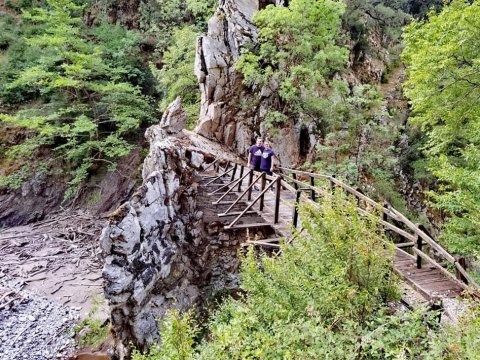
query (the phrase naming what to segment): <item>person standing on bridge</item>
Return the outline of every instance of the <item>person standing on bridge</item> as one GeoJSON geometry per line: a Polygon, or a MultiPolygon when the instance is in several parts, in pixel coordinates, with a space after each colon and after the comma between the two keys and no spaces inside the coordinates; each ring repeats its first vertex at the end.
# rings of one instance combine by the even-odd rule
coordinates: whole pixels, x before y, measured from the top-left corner
{"type": "Polygon", "coordinates": [[[273,170],[274,162],[273,160],[277,157],[276,156],[275,152],[271,149],[270,143],[266,141],[264,145],[264,151],[263,151],[261,160],[260,165],[260,171],[268,173],[266,174],[268,175],[272,175],[273,170]]]}
{"type": "Polygon", "coordinates": [[[263,145],[263,139],[260,137],[258,137],[255,144],[250,147],[248,157],[248,164],[250,168],[256,171],[260,171],[260,166],[262,159],[262,155],[265,149],[263,145]]]}

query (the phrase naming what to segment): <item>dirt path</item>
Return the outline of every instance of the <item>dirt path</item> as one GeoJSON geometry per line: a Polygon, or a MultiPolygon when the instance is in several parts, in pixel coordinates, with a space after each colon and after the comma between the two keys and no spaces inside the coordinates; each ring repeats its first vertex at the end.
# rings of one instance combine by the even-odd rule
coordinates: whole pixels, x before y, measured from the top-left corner
{"type": "MultiPolygon", "coordinates": [[[[6,356],[10,359],[22,359],[26,353],[37,354],[27,359],[58,359],[67,357],[75,350],[71,331],[74,323],[86,318],[91,310],[94,303],[103,298],[102,275],[102,263],[97,242],[104,222],[94,218],[83,212],[60,212],[46,220],[26,226],[3,229],[0,233],[0,360],[6,356]],[[22,350],[22,346],[26,346],[27,353],[22,350]]],[[[104,305],[98,316],[107,318],[106,309],[104,305]]]]}

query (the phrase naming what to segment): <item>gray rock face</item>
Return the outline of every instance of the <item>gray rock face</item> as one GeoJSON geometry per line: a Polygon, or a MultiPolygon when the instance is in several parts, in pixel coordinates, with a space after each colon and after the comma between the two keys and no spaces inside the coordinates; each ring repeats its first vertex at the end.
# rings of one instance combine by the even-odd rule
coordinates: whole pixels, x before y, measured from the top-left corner
{"type": "MultiPolygon", "coordinates": [[[[133,195],[130,200],[110,215],[109,225],[103,230],[100,241],[105,260],[103,273],[105,296],[110,305],[112,325],[117,341],[117,355],[121,358],[128,353],[127,348],[131,341],[136,347],[145,348],[159,339],[156,320],[164,316],[167,310],[173,308],[184,310],[198,304],[213,283],[218,288],[233,287],[227,283],[235,283],[236,273],[236,252],[229,241],[224,241],[214,248],[210,243],[219,234],[218,230],[210,232],[202,211],[198,211],[197,200],[199,188],[197,171],[217,157],[234,160],[221,146],[183,129],[174,136],[167,133],[174,131],[185,116],[176,101],[163,117],[161,123],[148,129],[145,135],[150,143],[150,151],[144,162],[143,173],[143,184],[133,195]],[[227,247],[229,258],[219,255],[227,247]],[[223,261],[216,261],[221,256],[223,261]]],[[[207,202],[211,205],[211,198],[205,197],[207,202]]],[[[228,240],[230,235],[224,235],[228,240]]]]}
{"type": "Polygon", "coordinates": [[[160,125],[162,129],[168,134],[176,134],[185,128],[185,124],[187,119],[187,113],[183,110],[180,97],[177,97],[167,108],[164,113],[161,120],[160,125]]]}
{"type": "MultiPolygon", "coordinates": [[[[235,62],[241,54],[243,48],[247,45],[257,41],[257,30],[252,21],[253,15],[261,8],[269,4],[283,5],[284,1],[232,0],[221,0],[218,8],[208,25],[208,34],[198,39],[195,67],[195,73],[199,82],[201,93],[201,108],[198,124],[195,130],[198,134],[225,144],[239,154],[246,155],[248,149],[259,135],[265,136],[269,134],[262,125],[268,105],[276,96],[278,84],[273,83],[259,89],[254,84],[252,88],[247,88],[243,83],[243,76],[235,70],[235,62]]],[[[309,159],[313,152],[314,144],[309,145],[308,154],[301,154],[302,142],[311,142],[310,134],[301,131],[297,119],[289,119],[276,134],[268,137],[283,165],[292,166],[309,159]]]]}
{"type": "Polygon", "coordinates": [[[252,16],[258,9],[258,0],[220,0],[219,6],[216,12],[209,22],[207,35],[200,38],[197,43],[197,52],[195,66],[195,73],[199,81],[201,92],[201,106],[199,122],[196,128],[196,132],[208,138],[217,140],[242,152],[247,149],[238,147],[243,146],[245,142],[249,144],[254,135],[251,126],[247,126],[248,131],[237,134],[236,130],[241,123],[249,122],[247,118],[238,107],[243,90],[242,77],[234,68],[234,62],[240,55],[242,49],[247,43],[257,40],[256,27],[251,22],[252,16]],[[245,137],[250,138],[245,141],[245,137]]]}
{"type": "Polygon", "coordinates": [[[15,190],[10,190],[6,188],[0,188],[0,227],[7,226],[15,226],[43,219],[48,214],[57,209],[63,198],[63,194],[67,186],[61,183],[52,178],[48,178],[44,172],[36,172],[31,178],[23,183],[21,189],[15,190]]]}
{"type": "MultiPolygon", "coordinates": [[[[190,182],[192,170],[187,167],[184,151],[180,146],[175,148],[168,140],[154,143],[155,152],[162,154],[156,160],[157,170],[144,175],[144,183],[131,199],[113,214],[109,225],[102,233],[101,245],[106,257],[103,275],[105,280],[105,292],[112,309],[112,320],[117,337],[124,342],[131,340],[142,347],[158,339],[155,318],[162,316],[166,308],[154,309],[167,300],[163,289],[168,288],[172,299],[183,292],[186,285],[182,279],[192,272],[191,265],[182,259],[183,252],[195,241],[191,236],[200,219],[195,217],[195,188],[190,182]]],[[[196,298],[178,297],[177,307],[184,308],[192,305],[196,298]]],[[[146,161],[147,169],[154,166],[146,161]]]]}

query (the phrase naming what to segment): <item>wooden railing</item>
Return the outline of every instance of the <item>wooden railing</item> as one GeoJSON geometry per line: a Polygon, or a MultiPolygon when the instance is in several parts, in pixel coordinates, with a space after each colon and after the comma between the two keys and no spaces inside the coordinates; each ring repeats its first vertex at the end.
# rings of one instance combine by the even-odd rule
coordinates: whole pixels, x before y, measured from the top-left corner
{"type": "MultiPolygon", "coordinates": [[[[242,164],[226,162],[226,165],[221,174],[214,177],[204,185],[208,186],[211,185],[216,181],[231,173],[228,183],[222,185],[208,194],[211,196],[218,194],[222,195],[217,200],[212,202],[213,205],[231,205],[222,213],[218,214],[219,217],[236,216],[229,224],[225,226],[225,229],[239,228],[235,226],[242,217],[255,212],[251,210],[258,201],[260,211],[263,211],[265,193],[270,189],[275,189],[275,202],[274,223],[278,223],[279,217],[279,212],[281,184],[281,177],[277,175],[273,176],[268,175],[264,172],[258,172],[251,169],[242,164]],[[227,202],[223,201],[227,196],[236,192],[240,192],[242,187],[243,181],[248,178],[247,185],[244,191],[232,202],[227,202]],[[250,202],[243,210],[238,212],[231,211],[245,199],[250,202]],[[260,193],[252,201],[252,190],[258,185],[260,193]],[[238,169],[240,173],[238,178],[235,177],[238,169]],[[267,179],[269,182],[267,186],[267,179]]],[[[249,228],[262,225],[266,226],[270,224],[257,223],[255,224],[248,224],[249,228]]]]}
{"type": "Polygon", "coordinates": [[[334,193],[336,188],[341,189],[346,193],[356,198],[357,208],[360,214],[366,215],[375,211],[381,212],[381,218],[379,222],[387,232],[391,232],[404,241],[396,244],[397,250],[408,256],[415,260],[418,268],[422,268],[424,262],[436,268],[457,283],[463,288],[467,289],[469,285],[476,289],[480,289],[478,285],[465,269],[466,263],[463,258],[456,258],[450,254],[439,244],[435,241],[433,237],[423,225],[413,223],[404,215],[386,203],[380,204],[363,194],[360,189],[355,189],[332,176],[312,173],[283,167],[279,167],[283,174],[283,178],[294,184],[295,189],[307,189],[311,191],[310,199],[314,201],[318,196],[322,196],[326,192],[325,188],[320,188],[315,185],[315,180],[321,180],[328,184],[329,192],[334,193]],[[454,275],[444,267],[450,265],[451,268],[455,269],[456,275],[454,275]],[[414,256],[403,249],[409,248],[413,250],[414,256]],[[307,182],[298,181],[301,176],[307,182]],[[431,251],[426,251],[428,247],[431,251]],[[438,261],[433,258],[439,259],[438,261]]]}
{"type": "Polygon", "coordinates": [[[328,194],[334,194],[336,189],[340,189],[355,198],[358,212],[364,216],[378,211],[381,215],[379,222],[388,235],[393,235],[402,240],[395,244],[398,251],[409,257],[416,262],[418,268],[422,268],[425,262],[436,268],[464,289],[470,286],[478,290],[479,286],[465,270],[466,264],[463,258],[456,258],[450,254],[439,244],[435,240],[423,225],[413,223],[404,215],[386,203],[380,204],[363,194],[360,189],[356,189],[339,180],[334,176],[319,174],[282,167],[272,175],[252,170],[243,164],[222,160],[216,160],[205,169],[213,167],[219,175],[209,177],[206,186],[221,186],[208,194],[212,195],[222,195],[216,200],[211,203],[215,205],[230,205],[223,213],[218,214],[219,217],[236,216],[224,229],[230,229],[265,226],[270,224],[261,223],[247,224],[239,226],[238,222],[243,216],[255,213],[252,209],[255,204],[259,203],[260,211],[263,211],[265,194],[271,188],[275,188],[274,217],[273,226],[279,222],[281,191],[288,191],[294,194],[295,201],[292,214],[292,224],[295,229],[298,225],[298,206],[301,201],[310,201],[316,203],[328,194]],[[229,194],[240,193],[234,201],[223,201],[229,194]],[[238,205],[246,201],[246,207],[241,211],[231,211],[238,205]],[[260,193],[252,200],[252,189],[258,185],[260,193]],[[215,182],[228,176],[228,183],[215,184],[215,182]],[[445,267],[455,268],[456,276],[449,271],[445,267]],[[243,182],[248,178],[246,188],[242,191],[243,182]],[[413,254],[408,253],[405,249],[411,249],[413,254]],[[235,176],[239,170],[239,177],[235,176]]]}

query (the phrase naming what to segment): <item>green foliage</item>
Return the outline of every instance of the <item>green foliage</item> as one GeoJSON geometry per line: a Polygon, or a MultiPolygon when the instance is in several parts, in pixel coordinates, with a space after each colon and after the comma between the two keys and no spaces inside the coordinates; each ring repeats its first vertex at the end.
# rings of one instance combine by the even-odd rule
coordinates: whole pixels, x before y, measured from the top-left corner
{"type": "Polygon", "coordinates": [[[54,147],[57,157],[50,160],[66,164],[72,171],[71,187],[66,194],[67,198],[73,196],[93,165],[99,162],[110,162],[129,153],[132,146],[127,139],[130,133],[151,117],[151,107],[147,98],[141,94],[140,89],[128,82],[137,76],[133,66],[134,49],[138,40],[135,36],[117,27],[104,24],[96,30],[96,36],[104,42],[102,47],[90,39],[81,19],[82,7],[69,0],[48,0],[46,8],[35,8],[23,14],[24,20],[30,26],[37,25],[36,30],[26,34],[25,44],[39,55],[25,64],[24,68],[14,69],[12,80],[3,87],[3,92],[17,95],[10,97],[13,101],[34,97],[35,103],[10,115],[0,114],[0,120],[33,130],[37,135],[9,149],[9,156],[33,157],[37,150],[45,146],[54,147]],[[109,42],[105,40],[109,31],[112,35],[109,42]]]}
{"type": "Polygon", "coordinates": [[[282,246],[282,256],[257,255],[251,247],[242,259],[241,282],[243,297],[226,300],[213,316],[208,326],[209,330],[202,343],[194,346],[198,334],[190,313],[183,317],[175,313],[168,316],[162,331],[162,348],[153,348],[146,356],[135,352],[134,360],[185,359],[415,359],[475,359],[480,338],[480,319],[477,307],[472,303],[472,310],[459,325],[438,329],[435,318],[438,314],[420,309],[410,312],[392,313],[385,301],[399,299],[391,267],[394,249],[379,231],[379,213],[365,218],[357,213],[355,204],[346,200],[345,195],[338,191],[333,199],[326,195],[321,207],[303,206],[301,212],[305,232],[290,244],[282,246]]]}
{"type": "Polygon", "coordinates": [[[161,56],[168,46],[173,45],[172,37],[176,30],[187,25],[191,25],[197,33],[205,31],[207,27],[207,23],[214,11],[217,5],[215,0],[152,0],[141,2],[139,7],[140,27],[143,33],[155,37],[156,53],[161,56]]]}
{"type": "Polygon", "coordinates": [[[443,331],[432,335],[432,344],[430,352],[424,357],[427,359],[440,359],[454,360],[458,359],[467,360],[471,360],[478,359],[478,346],[480,346],[480,308],[478,304],[473,303],[468,311],[465,312],[460,320],[460,323],[456,326],[451,325],[446,327],[443,331]]]}
{"type": "Polygon", "coordinates": [[[95,348],[102,344],[106,340],[108,335],[110,331],[110,326],[104,324],[105,321],[95,317],[96,313],[97,313],[102,300],[96,297],[95,296],[92,300],[93,305],[92,309],[86,318],[79,324],[75,325],[73,330],[75,335],[80,337],[78,339],[78,344],[81,346],[90,346],[95,348]]]}
{"type": "Polygon", "coordinates": [[[195,19],[195,25],[198,31],[205,31],[206,29],[208,20],[212,17],[215,11],[217,5],[218,5],[216,0],[186,0],[186,7],[188,11],[192,14],[195,19]]]}
{"type": "Polygon", "coordinates": [[[316,164],[325,171],[336,174],[355,183],[370,177],[381,176],[393,167],[394,161],[393,151],[391,144],[396,133],[387,122],[381,120],[388,115],[379,112],[378,108],[382,99],[374,87],[369,85],[357,85],[350,91],[344,82],[335,82],[335,90],[334,95],[336,102],[324,114],[322,119],[327,119],[324,126],[326,134],[323,143],[317,146],[318,154],[321,164],[316,164]]]}
{"type": "Polygon", "coordinates": [[[179,96],[181,97],[183,106],[188,115],[187,127],[192,129],[198,117],[200,106],[200,93],[198,87],[198,82],[193,70],[193,66],[195,59],[195,47],[197,34],[189,25],[179,29],[174,32],[172,45],[167,48],[163,58],[163,65],[159,71],[152,64],[152,71],[159,84],[159,91],[163,97],[160,103],[160,110],[163,112],[169,104],[179,96]]]}
{"type": "Polygon", "coordinates": [[[344,18],[344,25],[350,32],[352,37],[357,43],[357,50],[363,50],[372,51],[368,44],[368,36],[374,31],[380,32],[380,41],[383,41],[382,45],[386,45],[387,41],[391,43],[396,42],[400,38],[402,26],[406,24],[409,16],[402,9],[403,5],[409,1],[402,0],[387,0],[383,1],[369,0],[346,0],[347,8],[344,18]],[[381,39],[383,35],[387,39],[381,39]]]}
{"type": "MultiPolygon", "coordinates": [[[[386,193],[376,194],[382,197],[393,191],[393,169],[396,161],[393,145],[399,132],[398,126],[390,120],[391,116],[379,110],[383,100],[379,92],[371,85],[352,86],[335,76],[346,67],[348,50],[340,45],[344,40],[339,32],[344,6],[339,1],[290,1],[288,8],[270,6],[254,15],[254,22],[259,28],[259,45],[244,52],[238,61],[237,68],[243,73],[246,83],[255,90],[265,86],[273,88],[272,100],[263,121],[263,125],[271,136],[289,119],[307,124],[322,140],[316,147],[314,166],[323,172],[333,173],[354,183],[372,183],[376,181],[392,184],[386,193]]],[[[347,12],[352,11],[353,3],[347,2],[347,12]]],[[[365,14],[366,8],[361,6],[356,10],[365,14]]]]}
{"type": "Polygon", "coordinates": [[[0,187],[7,187],[13,189],[17,189],[21,188],[25,180],[27,179],[30,172],[30,168],[27,166],[23,166],[20,170],[13,173],[9,175],[1,176],[0,177],[0,187]]]}
{"type": "Polygon", "coordinates": [[[429,160],[429,168],[440,184],[438,190],[430,193],[433,206],[443,211],[448,219],[443,228],[442,237],[453,251],[479,254],[480,246],[480,219],[478,215],[480,208],[480,124],[478,120],[480,116],[480,107],[477,100],[480,96],[480,74],[479,70],[480,54],[480,3],[456,0],[447,5],[439,15],[432,12],[426,22],[416,21],[407,27],[404,37],[406,47],[403,53],[403,59],[408,67],[408,79],[405,85],[405,91],[411,102],[413,112],[412,123],[421,126],[428,136],[424,149],[426,155],[429,160]]]}
{"type": "Polygon", "coordinates": [[[103,58],[115,72],[115,78],[122,81],[127,81],[133,84],[143,85],[145,81],[146,72],[141,61],[139,47],[142,41],[142,37],[140,33],[127,30],[123,27],[119,25],[112,25],[102,21],[100,25],[92,29],[93,34],[96,38],[96,42],[101,49],[103,58]]]}
{"type": "Polygon", "coordinates": [[[299,359],[328,358],[347,358],[347,355],[359,349],[355,344],[368,327],[373,315],[382,309],[384,300],[396,295],[395,284],[391,276],[391,257],[394,251],[374,229],[378,226],[377,217],[361,218],[352,205],[343,200],[340,191],[337,196],[338,206],[327,199],[321,209],[306,207],[302,209],[303,219],[312,219],[303,223],[306,233],[290,245],[283,247],[281,257],[262,256],[257,260],[252,248],[242,262],[242,287],[245,292],[245,299],[227,301],[215,316],[211,326],[210,340],[200,347],[198,358],[211,359],[218,357],[233,359],[254,358],[295,358],[299,359]]]}
{"type": "Polygon", "coordinates": [[[430,8],[439,8],[442,4],[442,0],[385,0],[381,1],[375,0],[346,0],[346,9],[343,19],[343,28],[347,30],[351,39],[354,44],[353,52],[355,56],[354,61],[360,63],[365,59],[367,53],[375,58],[379,58],[386,63],[387,69],[396,63],[398,63],[400,52],[402,48],[400,39],[403,27],[409,22],[411,17],[422,18],[430,8]]]}
{"type": "MultiPolygon", "coordinates": [[[[283,247],[281,257],[257,256],[251,248],[242,261],[241,281],[244,298],[227,300],[215,314],[209,326],[210,332],[205,340],[196,349],[195,353],[191,350],[194,334],[184,337],[188,332],[183,327],[177,341],[188,339],[185,345],[189,353],[187,358],[204,359],[310,359],[328,358],[341,359],[358,359],[451,358],[443,355],[452,353],[458,359],[469,359],[474,354],[475,344],[479,341],[477,316],[461,324],[461,335],[450,336],[459,330],[453,327],[435,334],[430,328],[434,323],[435,312],[428,314],[421,310],[402,314],[391,314],[385,306],[385,300],[395,298],[396,290],[391,268],[393,249],[377,230],[379,216],[362,217],[355,211],[355,205],[345,200],[339,191],[334,200],[326,198],[321,208],[303,207],[300,212],[304,219],[305,233],[291,244],[283,247]]],[[[135,359],[166,359],[171,350],[165,346],[163,350],[155,349],[147,356],[135,359]]],[[[172,340],[170,330],[164,340],[164,344],[170,344],[172,340]]]]}
{"type": "Polygon", "coordinates": [[[340,28],[341,18],[344,8],[341,2],[326,0],[319,1],[307,0],[292,0],[287,7],[268,6],[254,15],[253,21],[258,28],[258,46],[242,54],[235,67],[243,73],[245,83],[253,87],[270,86],[274,88],[278,101],[273,101],[271,111],[276,111],[288,115],[297,115],[301,112],[313,116],[325,102],[319,95],[328,89],[331,76],[336,72],[344,68],[348,57],[348,49],[337,44],[337,35],[340,28]]]}
{"type": "Polygon", "coordinates": [[[157,87],[160,97],[159,108],[162,112],[173,100],[180,96],[184,108],[188,115],[187,128],[192,129],[198,117],[200,101],[200,93],[197,80],[194,74],[194,67],[196,39],[207,27],[207,21],[212,15],[218,3],[214,0],[203,1],[197,0],[155,0],[140,3],[140,25],[143,32],[149,36],[153,36],[155,44],[155,63],[150,63],[150,68],[157,82],[157,87]]]}
{"type": "Polygon", "coordinates": [[[194,352],[194,339],[199,330],[193,325],[193,316],[192,311],[188,311],[182,314],[175,310],[171,310],[167,314],[164,320],[159,322],[162,339],[162,347],[155,346],[146,354],[142,354],[138,351],[134,349],[132,356],[132,360],[183,360],[190,359],[194,352]]]}

